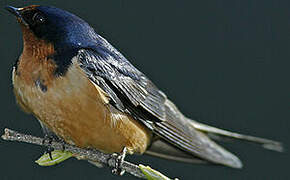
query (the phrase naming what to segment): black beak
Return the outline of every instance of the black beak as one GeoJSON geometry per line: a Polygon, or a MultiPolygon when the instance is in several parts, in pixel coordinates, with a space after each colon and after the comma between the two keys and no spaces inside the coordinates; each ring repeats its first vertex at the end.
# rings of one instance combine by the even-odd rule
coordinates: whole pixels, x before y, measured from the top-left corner
{"type": "Polygon", "coordinates": [[[25,21],[21,15],[21,8],[16,8],[12,6],[6,6],[5,9],[12,14],[17,17],[18,20],[25,25],[28,26],[28,25],[25,21]]]}
{"type": "Polygon", "coordinates": [[[6,6],[5,9],[17,17],[21,18],[20,11],[19,13],[19,8],[16,8],[12,6],[6,6]]]}

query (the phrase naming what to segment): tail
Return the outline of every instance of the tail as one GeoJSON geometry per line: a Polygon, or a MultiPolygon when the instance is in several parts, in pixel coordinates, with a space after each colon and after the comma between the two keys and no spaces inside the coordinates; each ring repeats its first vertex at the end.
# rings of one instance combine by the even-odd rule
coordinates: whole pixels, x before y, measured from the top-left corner
{"type": "MultiPolygon", "coordinates": [[[[263,138],[256,137],[232,132],[220,129],[207,125],[188,119],[187,119],[190,123],[194,129],[196,129],[200,134],[204,136],[204,143],[207,142],[209,148],[214,148],[220,152],[221,157],[227,157],[231,160],[229,164],[223,164],[230,167],[237,168],[242,168],[242,164],[240,160],[233,154],[232,154],[209,139],[220,140],[233,139],[237,140],[246,141],[262,145],[264,148],[280,152],[284,151],[282,143],[275,141],[263,138]],[[206,137],[207,134],[210,138],[206,137]]],[[[145,153],[149,155],[155,156],[166,159],[189,163],[208,164],[216,164],[207,160],[194,155],[183,150],[179,149],[175,146],[161,139],[156,139],[158,140],[154,140],[152,144],[145,153]]]]}
{"type": "Polygon", "coordinates": [[[212,141],[206,135],[201,132],[200,131],[200,135],[204,137],[203,138],[205,142],[204,143],[208,145],[208,149],[211,149],[213,154],[218,154],[218,155],[220,162],[218,161],[214,162],[194,155],[193,154],[183,150],[167,142],[162,139],[153,140],[152,144],[151,145],[147,150],[145,153],[146,154],[170,160],[173,160],[181,162],[197,164],[216,165],[218,164],[227,166],[233,168],[242,168],[242,162],[236,156],[220,146],[212,141]]]}
{"type": "Polygon", "coordinates": [[[196,129],[203,132],[208,134],[212,139],[218,140],[229,139],[227,138],[233,139],[237,139],[243,141],[248,141],[253,143],[262,145],[263,148],[275,151],[282,152],[284,151],[283,144],[279,142],[263,138],[246,135],[241,134],[232,132],[225,130],[220,129],[207,125],[197,122],[192,120],[192,124],[194,127],[196,129]]]}

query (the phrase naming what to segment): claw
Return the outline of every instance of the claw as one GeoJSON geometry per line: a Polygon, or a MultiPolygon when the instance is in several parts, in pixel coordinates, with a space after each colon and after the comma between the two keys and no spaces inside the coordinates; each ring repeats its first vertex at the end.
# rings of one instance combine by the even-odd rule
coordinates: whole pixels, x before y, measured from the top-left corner
{"type": "Polygon", "coordinates": [[[45,150],[45,154],[48,153],[51,160],[53,160],[52,155],[52,153],[51,152],[55,149],[51,147],[51,144],[54,138],[50,136],[46,135],[45,136],[43,139],[42,144],[44,145],[48,145],[48,147],[46,151],[45,150]]]}
{"type": "Polygon", "coordinates": [[[51,161],[52,159],[53,161],[52,155],[52,151],[54,151],[54,149],[50,147],[48,147],[48,148],[45,152],[45,154],[48,153],[51,161]]]}
{"type": "Polygon", "coordinates": [[[126,171],[122,169],[122,167],[124,160],[126,156],[127,149],[125,146],[122,151],[119,155],[117,154],[116,153],[112,154],[112,158],[116,158],[116,162],[115,166],[112,171],[112,173],[118,175],[122,176],[125,172],[126,171]]]}
{"type": "Polygon", "coordinates": [[[54,151],[54,147],[53,149],[51,146],[52,141],[56,141],[61,143],[62,145],[62,151],[65,151],[65,144],[66,144],[64,140],[61,138],[48,135],[45,135],[43,139],[42,144],[48,146],[47,151],[46,149],[45,154],[48,153],[51,160],[53,160],[52,157],[52,153],[50,152],[54,151]]]}

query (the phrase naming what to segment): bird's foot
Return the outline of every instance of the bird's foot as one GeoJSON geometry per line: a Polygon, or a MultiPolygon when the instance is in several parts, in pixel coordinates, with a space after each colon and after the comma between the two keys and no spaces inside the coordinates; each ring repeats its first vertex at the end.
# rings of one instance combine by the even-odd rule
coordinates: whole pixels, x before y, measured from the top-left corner
{"type": "Polygon", "coordinates": [[[126,171],[122,169],[122,166],[126,155],[127,149],[125,146],[120,154],[115,154],[117,153],[112,154],[112,158],[115,158],[115,166],[112,171],[112,173],[118,175],[122,176],[125,172],[126,171]]]}
{"type": "Polygon", "coordinates": [[[46,155],[48,153],[51,160],[53,160],[52,157],[52,151],[54,151],[54,149],[51,145],[53,141],[55,141],[61,143],[62,147],[62,151],[66,150],[65,149],[65,144],[66,144],[64,140],[60,138],[52,136],[46,135],[45,135],[42,142],[43,145],[47,146],[47,148],[45,152],[46,155]]]}
{"type": "Polygon", "coordinates": [[[52,152],[54,149],[55,148],[51,147],[51,144],[54,139],[52,136],[45,135],[42,141],[42,144],[47,146],[47,148],[45,152],[43,153],[47,154],[48,153],[51,160],[53,160],[52,157],[52,152]]]}

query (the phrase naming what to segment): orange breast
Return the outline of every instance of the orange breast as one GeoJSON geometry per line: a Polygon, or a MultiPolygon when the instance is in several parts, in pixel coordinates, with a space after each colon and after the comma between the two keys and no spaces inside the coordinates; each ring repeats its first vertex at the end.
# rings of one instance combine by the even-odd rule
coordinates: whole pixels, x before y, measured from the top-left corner
{"type": "MultiPolygon", "coordinates": [[[[151,132],[129,115],[119,111],[109,104],[107,95],[97,86],[92,83],[86,76],[75,60],[64,77],[58,77],[52,80],[44,79],[45,82],[49,82],[47,85],[47,91],[44,92],[32,82],[26,79],[35,79],[34,77],[28,78],[30,72],[21,73],[17,74],[13,71],[13,78],[14,90],[18,102],[28,111],[29,111],[59,136],[63,138],[67,142],[82,147],[92,147],[107,153],[120,152],[124,147],[128,147],[129,153],[143,153],[149,144],[151,139],[151,132]]],[[[48,76],[41,76],[48,79],[48,76]]]]}

